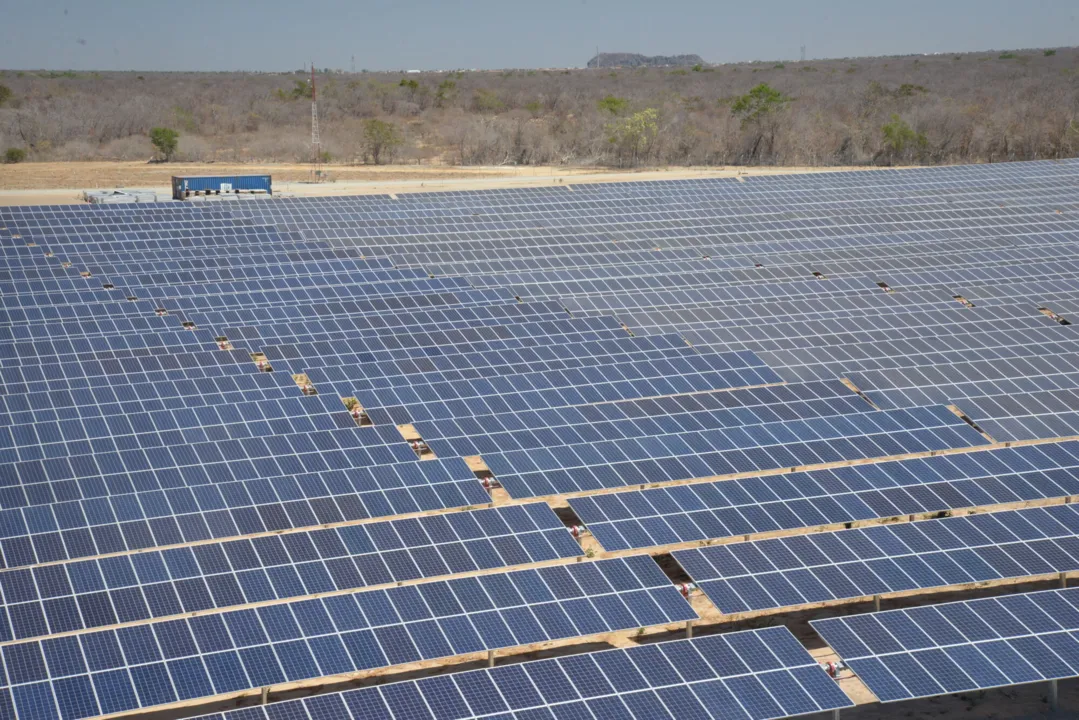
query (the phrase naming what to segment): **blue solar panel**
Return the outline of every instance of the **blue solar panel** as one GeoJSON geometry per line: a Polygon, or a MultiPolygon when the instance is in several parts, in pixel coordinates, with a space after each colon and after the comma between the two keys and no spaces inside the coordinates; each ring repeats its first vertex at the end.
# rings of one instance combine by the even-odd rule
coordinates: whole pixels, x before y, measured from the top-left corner
{"type": "Polygon", "coordinates": [[[1075,636],[1079,628],[1079,590],[1071,589],[1029,593],[839,618],[812,621],[812,625],[880,700],[886,702],[1079,676],[1079,644],[1075,636]]]}
{"type": "MultiPolygon", "coordinates": [[[[0,578],[8,696],[22,717],[80,716],[161,705],[215,693],[475,650],[692,619],[687,605],[650,558],[558,566],[581,551],[549,509],[520,499],[573,494],[572,507],[607,552],[1079,495],[1077,446],[1079,373],[1070,323],[1076,304],[1075,161],[778,177],[586,185],[430,194],[0,210],[0,578]],[[416,430],[433,452],[417,454],[403,438],[416,430]],[[547,560],[557,565],[528,572],[490,572],[547,560]],[[491,493],[476,475],[482,461],[495,477],[491,493]],[[989,440],[1034,440],[1034,446],[1002,448],[989,440]],[[360,423],[343,404],[351,398],[364,406],[360,423]],[[359,587],[421,582],[355,593],[359,587]],[[459,575],[484,570],[482,583],[459,575]]],[[[542,677],[512,666],[474,675],[475,693],[447,677],[337,698],[346,708],[306,704],[336,718],[367,702],[397,716],[496,713],[590,715],[768,717],[814,712],[832,681],[748,637],[729,636],[721,647],[694,640],[694,654],[642,649],[549,662],[542,677]]],[[[1047,509],[705,548],[680,557],[722,609],[732,612],[1066,569],[1079,555],[1067,510],[1047,509]]],[[[1042,678],[1055,657],[1019,636],[1011,646],[986,636],[977,652],[920,645],[888,661],[914,692],[966,686],[945,658],[966,651],[966,676],[986,687],[1012,653],[1035,659],[1042,678]]],[[[1016,627],[1005,613],[985,621],[954,609],[918,626],[887,621],[909,643],[932,621],[939,636],[1016,627]]],[[[1009,677],[1034,677],[1016,662],[1009,677]]]]}
{"type": "MultiPolygon", "coordinates": [[[[12,698],[20,716],[37,717],[36,704],[66,703],[72,685],[107,685],[110,698],[126,697],[125,710],[150,707],[238,690],[572,637],[696,620],[697,615],[650,557],[639,556],[405,586],[315,598],[86,632],[76,635],[7,644],[1,649],[9,673],[0,695],[12,698]]],[[[79,707],[84,717],[105,712],[85,697],[79,707]]]]}
{"type": "Polygon", "coordinates": [[[674,718],[690,712],[694,717],[758,719],[788,717],[849,707],[853,704],[785,628],[770,628],[577,655],[384,685],[212,715],[215,720],[327,720],[331,718],[457,718],[616,717],[674,718]],[[737,663],[737,654],[751,645],[768,670],[757,672],[737,663]]]}
{"type": "Polygon", "coordinates": [[[1079,492],[1079,446],[1070,441],[1026,447],[998,448],[969,454],[930,457],[691,485],[576,498],[568,502],[601,544],[609,550],[650,547],[664,544],[732,537],[880,518],[1069,496],[1079,492]]]}
{"type": "Polygon", "coordinates": [[[846,530],[836,532],[673,551],[673,555],[722,613],[730,614],[908,591],[1067,572],[1079,569],[1079,514],[1070,504],[846,530]]]}
{"type": "Polygon", "coordinates": [[[582,555],[581,549],[547,505],[530,504],[243,539],[14,570],[0,571],[5,623],[0,624],[0,638],[10,640],[232,606],[567,558],[582,555]]]}

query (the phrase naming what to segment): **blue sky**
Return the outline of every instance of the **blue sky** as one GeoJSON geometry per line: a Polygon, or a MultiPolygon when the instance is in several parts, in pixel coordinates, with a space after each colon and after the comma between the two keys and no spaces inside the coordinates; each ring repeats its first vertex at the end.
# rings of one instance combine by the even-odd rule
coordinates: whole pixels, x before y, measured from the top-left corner
{"type": "Polygon", "coordinates": [[[808,58],[818,58],[1079,45],[1079,3],[1050,0],[909,0],[886,2],[873,0],[693,0],[672,3],[653,0],[304,0],[185,0],[181,3],[140,0],[101,0],[77,3],[72,0],[0,0],[0,69],[189,70],[292,70],[313,59],[318,66],[349,69],[354,54],[357,69],[425,69],[583,66],[597,49],[652,54],[698,53],[709,62],[796,59],[804,42],[808,58]]]}

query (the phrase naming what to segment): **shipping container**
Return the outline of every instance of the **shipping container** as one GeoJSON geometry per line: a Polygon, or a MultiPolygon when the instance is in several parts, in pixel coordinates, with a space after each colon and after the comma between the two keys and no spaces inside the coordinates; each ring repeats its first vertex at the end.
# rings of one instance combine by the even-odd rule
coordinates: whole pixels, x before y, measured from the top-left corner
{"type": "Polygon", "coordinates": [[[209,194],[213,195],[235,193],[264,193],[272,196],[271,175],[238,175],[236,176],[173,176],[172,181],[173,199],[181,200],[191,196],[209,194]]]}

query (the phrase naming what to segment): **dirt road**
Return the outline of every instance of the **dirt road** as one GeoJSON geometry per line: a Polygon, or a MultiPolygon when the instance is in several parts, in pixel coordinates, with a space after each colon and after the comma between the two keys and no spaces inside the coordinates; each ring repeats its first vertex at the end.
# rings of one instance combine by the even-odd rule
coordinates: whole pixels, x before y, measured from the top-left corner
{"type": "Polygon", "coordinates": [[[181,164],[150,164],[139,162],[52,162],[0,166],[0,205],[82,203],[81,192],[88,189],[143,188],[168,194],[172,175],[272,174],[275,192],[301,196],[411,192],[437,190],[468,190],[504,187],[538,186],[565,183],[600,182],[798,173],[841,170],[846,168],[773,167],[767,168],[665,168],[626,172],[592,167],[469,167],[401,165],[375,166],[327,166],[329,182],[310,183],[310,166],[293,164],[259,165],[181,164]]]}

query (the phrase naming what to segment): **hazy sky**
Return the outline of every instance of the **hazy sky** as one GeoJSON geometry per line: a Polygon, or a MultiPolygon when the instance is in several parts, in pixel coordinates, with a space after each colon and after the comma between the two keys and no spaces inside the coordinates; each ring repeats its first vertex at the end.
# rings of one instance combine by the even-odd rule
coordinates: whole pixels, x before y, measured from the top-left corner
{"type": "Polygon", "coordinates": [[[816,58],[1079,45],[1079,2],[1051,0],[697,0],[666,2],[651,0],[247,0],[181,0],[98,0],[91,2],[44,0],[0,0],[0,69],[294,70],[313,59],[317,66],[350,69],[353,54],[357,69],[425,69],[583,66],[596,50],[658,54],[697,53],[710,62],[797,59],[803,42],[809,58],[816,58]]]}

